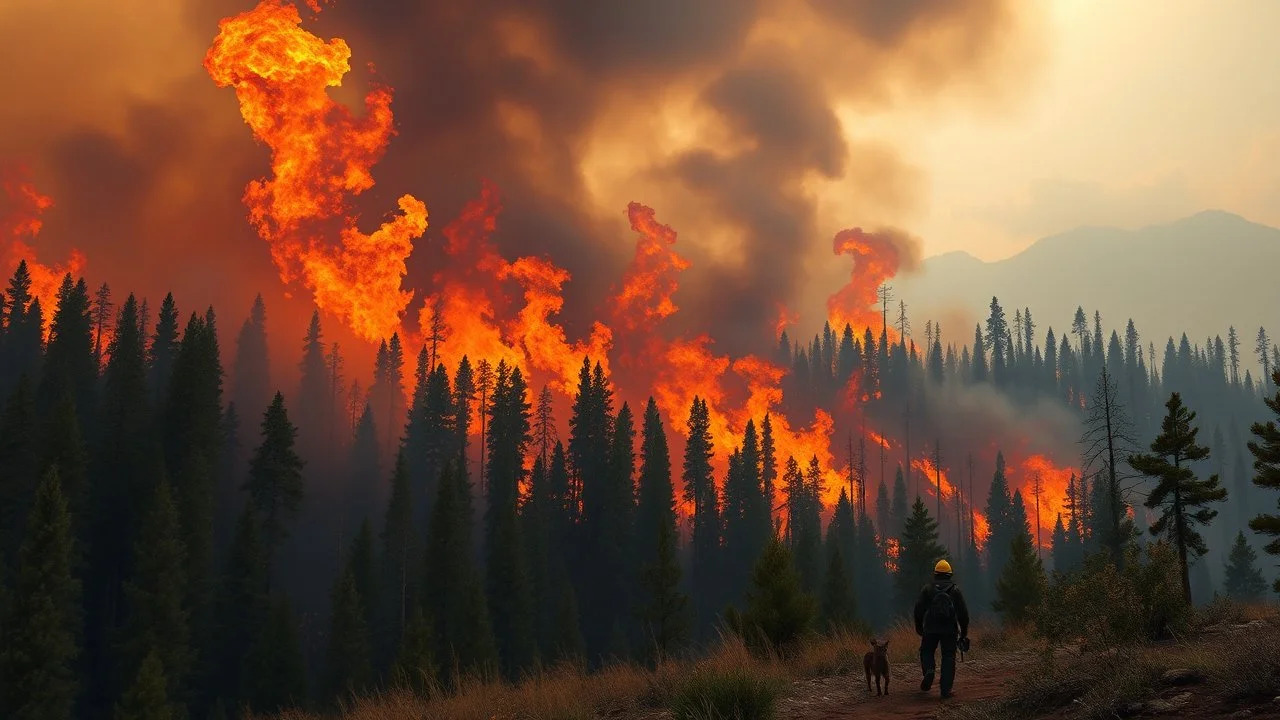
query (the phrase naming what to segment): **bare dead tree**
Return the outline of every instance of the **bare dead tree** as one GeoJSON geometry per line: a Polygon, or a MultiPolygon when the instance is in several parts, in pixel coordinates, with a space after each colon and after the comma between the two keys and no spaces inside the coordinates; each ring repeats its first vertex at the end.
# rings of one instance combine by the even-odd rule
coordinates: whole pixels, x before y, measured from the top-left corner
{"type": "Polygon", "coordinates": [[[111,290],[105,281],[96,292],[92,310],[93,320],[95,324],[94,357],[100,368],[103,359],[102,354],[102,337],[111,319],[111,312],[114,307],[111,298],[111,290]]]}
{"type": "Polygon", "coordinates": [[[1107,482],[1108,515],[1106,531],[1108,536],[1103,543],[1110,551],[1118,567],[1122,563],[1125,540],[1133,535],[1133,523],[1126,517],[1127,497],[1138,484],[1142,476],[1122,469],[1116,459],[1140,453],[1139,442],[1135,439],[1133,428],[1120,401],[1116,383],[1103,364],[1096,386],[1093,401],[1089,403],[1084,432],[1080,442],[1083,446],[1083,475],[1097,475],[1098,481],[1107,482]]]}
{"type": "Polygon", "coordinates": [[[892,287],[886,283],[881,285],[877,291],[878,297],[882,304],[882,335],[887,336],[887,304],[893,298],[892,293],[892,287]]]}
{"type": "Polygon", "coordinates": [[[430,344],[430,367],[433,371],[438,362],[438,348],[447,338],[448,330],[443,319],[443,294],[438,294],[433,297],[431,308],[431,318],[426,339],[430,344]]]}
{"type": "Polygon", "coordinates": [[[485,474],[484,470],[487,451],[486,436],[486,424],[489,405],[489,393],[493,386],[495,379],[493,365],[485,358],[481,358],[477,364],[476,381],[476,389],[479,393],[480,403],[478,410],[480,421],[479,474],[480,484],[482,493],[486,489],[485,474]]]}
{"type": "Polygon", "coordinates": [[[544,385],[540,391],[534,417],[533,438],[538,447],[540,456],[544,464],[544,468],[549,469],[549,451],[558,439],[558,435],[554,420],[552,409],[553,396],[548,386],[544,385]]]}
{"type": "Polygon", "coordinates": [[[900,336],[900,342],[905,343],[907,338],[911,333],[911,328],[909,318],[907,314],[907,306],[903,300],[899,300],[899,311],[898,318],[895,324],[900,336]]]}

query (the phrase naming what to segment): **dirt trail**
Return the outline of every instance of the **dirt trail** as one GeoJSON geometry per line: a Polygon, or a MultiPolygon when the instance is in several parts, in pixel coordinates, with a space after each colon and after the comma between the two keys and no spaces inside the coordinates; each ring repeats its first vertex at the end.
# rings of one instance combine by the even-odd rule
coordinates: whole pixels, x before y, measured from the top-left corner
{"type": "Polygon", "coordinates": [[[854,673],[796,682],[788,696],[779,702],[778,717],[800,720],[831,720],[851,718],[881,718],[896,720],[935,718],[940,707],[953,702],[970,703],[1001,696],[1006,692],[1009,681],[1025,666],[1030,656],[1024,653],[982,653],[977,656],[969,655],[964,663],[958,662],[952,700],[941,700],[936,676],[934,686],[927,694],[918,690],[922,672],[916,663],[895,663],[890,670],[890,695],[877,697],[874,688],[867,693],[865,676],[860,665],[854,673]]]}

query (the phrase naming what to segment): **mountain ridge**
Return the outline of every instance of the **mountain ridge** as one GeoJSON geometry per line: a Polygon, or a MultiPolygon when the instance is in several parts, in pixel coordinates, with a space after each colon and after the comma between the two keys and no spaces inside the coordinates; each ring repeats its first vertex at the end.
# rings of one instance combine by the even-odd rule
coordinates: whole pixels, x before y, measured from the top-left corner
{"type": "Polygon", "coordinates": [[[927,257],[917,271],[893,279],[894,295],[906,302],[916,335],[921,335],[925,318],[942,322],[946,340],[972,343],[974,324],[985,319],[992,295],[999,299],[1011,321],[1015,308],[1031,308],[1037,342],[1041,344],[1050,325],[1059,336],[1069,328],[1077,306],[1083,307],[1091,322],[1095,310],[1101,313],[1105,335],[1122,330],[1131,317],[1143,338],[1143,345],[1154,342],[1159,355],[1170,335],[1176,342],[1184,331],[1194,345],[1220,334],[1225,341],[1229,326],[1236,326],[1247,367],[1259,372],[1251,354],[1258,326],[1275,325],[1271,332],[1280,333],[1280,287],[1271,276],[1270,269],[1280,267],[1280,229],[1257,223],[1223,209],[1208,209],[1174,221],[1131,229],[1103,226],[1082,226],[1041,238],[1019,253],[1000,260],[984,261],[962,250],[927,257]]]}

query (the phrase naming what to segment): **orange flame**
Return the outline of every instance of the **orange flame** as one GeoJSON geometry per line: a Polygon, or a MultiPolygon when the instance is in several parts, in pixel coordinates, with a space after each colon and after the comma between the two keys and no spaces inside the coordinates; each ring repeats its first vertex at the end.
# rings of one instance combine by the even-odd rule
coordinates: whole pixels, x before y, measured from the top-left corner
{"type": "Polygon", "coordinates": [[[26,261],[31,280],[30,294],[41,301],[45,335],[49,332],[56,307],[58,290],[67,273],[78,277],[86,263],[84,254],[72,248],[67,263],[60,265],[45,265],[38,261],[35,251],[23,238],[34,239],[43,227],[42,213],[55,205],[52,198],[38,192],[32,183],[22,177],[25,173],[19,169],[12,169],[0,174],[0,182],[7,200],[5,209],[0,214],[0,236],[10,238],[3,257],[7,275],[11,276],[22,260],[26,261]]]}
{"type": "Polygon", "coordinates": [[[365,117],[358,118],[326,94],[349,72],[350,49],[340,37],[326,42],[302,28],[297,7],[282,0],[262,0],[255,9],[219,22],[219,32],[205,56],[204,67],[219,87],[234,87],[243,117],[256,137],[271,149],[273,178],[250,182],[244,196],[251,222],[268,244],[283,283],[300,278],[313,293],[317,306],[338,315],[359,336],[372,342],[393,334],[414,293],[400,289],[406,259],[427,225],[427,208],[422,202],[407,193],[398,199],[399,214],[368,235],[358,229],[347,195],[358,195],[375,185],[370,169],[381,158],[394,132],[390,87],[375,86],[365,98],[365,117]],[[340,245],[325,243],[336,227],[340,245]]]}
{"type": "Polygon", "coordinates": [[[782,334],[786,327],[795,325],[799,320],[799,314],[791,310],[783,304],[779,303],[778,307],[779,315],[775,323],[775,330],[774,335],[775,339],[780,339],[782,334]]]}
{"type": "Polygon", "coordinates": [[[690,263],[670,248],[677,240],[677,233],[669,226],[658,222],[653,209],[636,202],[630,202],[627,209],[631,227],[638,235],[634,257],[624,274],[622,288],[611,300],[613,315],[616,324],[630,331],[653,329],[656,324],[678,310],[672,299],[677,287],[676,275],[688,267],[690,263]]]}
{"type": "Polygon", "coordinates": [[[884,563],[886,571],[893,573],[897,571],[898,567],[897,561],[900,555],[900,544],[898,539],[890,537],[885,540],[885,559],[884,563]]]}
{"type": "Polygon", "coordinates": [[[1037,475],[1040,483],[1040,514],[1039,523],[1043,536],[1042,540],[1047,548],[1058,513],[1063,513],[1065,519],[1067,503],[1066,493],[1069,480],[1075,469],[1068,467],[1058,467],[1043,455],[1034,454],[1022,461],[1018,472],[1011,477],[1011,486],[1021,491],[1028,518],[1034,534],[1036,519],[1036,500],[1033,493],[1037,475]]]}
{"type": "MultiPolygon", "coordinates": [[[[899,244],[889,232],[868,232],[857,227],[840,231],[832,240],[835,255],[848,254],[855,259],[849,282],[828,299],[828,317],[833,328],[842,330],[847,323],[857,331],[882,326],[883,320],[878,303],[878,289],[897,273],[903,260],[899,244]]],[[[887,328],[889,339],[896,339],[894,328],[887,328]]]]}

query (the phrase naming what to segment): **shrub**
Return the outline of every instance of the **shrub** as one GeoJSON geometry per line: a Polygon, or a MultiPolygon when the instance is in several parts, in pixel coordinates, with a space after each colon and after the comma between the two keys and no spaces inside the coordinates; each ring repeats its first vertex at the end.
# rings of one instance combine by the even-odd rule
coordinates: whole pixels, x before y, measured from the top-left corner
{"type": "Polygon", "coordinates": [[[674,720],[769,720],[775,716],[777,701],[785,689],[785,683],[777,676],[746,665],[732,668],[698,669],[680,685],[672,699],[671,709],[674,720]]]}

